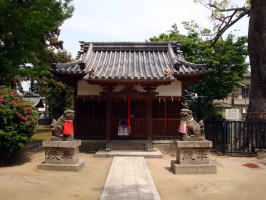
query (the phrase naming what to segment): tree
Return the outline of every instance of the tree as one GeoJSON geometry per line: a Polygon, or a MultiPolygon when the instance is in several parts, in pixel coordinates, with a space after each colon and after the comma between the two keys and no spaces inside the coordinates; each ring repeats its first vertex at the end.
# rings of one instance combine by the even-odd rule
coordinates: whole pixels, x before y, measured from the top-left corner
{"type": "Polygon", "coordinates": [[[59,26],[72,15],[74,7],[71,4],[71,0],[3,0],[0,3],[0,46],[0,83],[11,87],[21,89],[20,84],[21,80],[31,80],[31,90],[45,96],[49,106],[50,116],[55,118],[62,114],[66,107],[71,107],[72,102],[71,97],[72,93],[71,89],[64,84],[55,80],[50,71],[53,62],[67,62],[71,61],[71,57],[67,52],[63,50],[63,42],[58,39],[60,32],[59,26]]]}
{"type": "Polygon", "coordinates": [[[253,120],[266,120],[266,88],[264,87],[266,82],[266,66],[265,62],[266,52],[266,0],[247,0],[241,5],[233,5],[231,0],[197,0],[212,11],[211,17],[216,24],[214,27],[216,30],[213,40],[213,44],[220,38],[225,31],[232,26],[240,19],[244,16],[249,16],[248,47],[248,51],[250,60],[251,70],[251,88],[249,98],[249,105],[246,120],[250,121],[253,120]]]}
{"type": "Polygon", "coordinates": [[[250,100],[247,115],[247,120],[266,120],[266,86],[265,88],[266,80],[266,0],[255,0],[257,1],[252,0],[251,3],[248,38],[250,63],[251,65],[251,83],[250,100]]]}
{"type": "Polygon", "coordinates": [[[155,36],[149,39],[152,41],[180,41],[180,48],[183,52],[186,59],[187,60],[194,63],[204,63],[213,71],[197,84],[187,89],[187,92],[192,93],[197,93],[200,98],[194,99],[190,102],[190,107],[193,111],[197,120],[206,119],[222,118],[218,114],[212,103],[213,100],[226,98],[227,96],[237,88],[239,82],[243,79],[243,75],[247,69],[247,64],[244,62],[247,54],[247,46],[246,48],[247,37],[242,37],[236,38],[232,35],[230,35],[224,40],[219,40],[210,48],[210,42],[201,38],[201,34],[198,30],[198,25],[193,22],[184,22],[185,29],[188,31],[187,35],[180,34],[175,24],[168,33],[161,34],[157,37],[155,36]]]}
{"type": "Polygon", "coordinates": [[[60,33],[59,27],[67,18],[71,17],[73,10],[73,6],[71,6],[71,0],[1,0],[0,3],[0,79],[0,85],[7,85],[14,88],[16,83],[20,81],[20,77],[31,77],[41,73],[47,66],[43,65],[40,61],[45,59],[46,51],[48,49],[55,49],[62,48],[62,41],[57,40],[60,33]]]}
{"type": "MultiPolygon", "coordinates": [[[[73,88],[70,87],[60,81],[57,80],[52,73],[48,70],[47,70],[44,76],[36,76],[35,79],[35,84],[36,92],[46,97],[46,102],[49,106],[48,109],[49,113],[49,117],[52,119],[56,119],[61,116],[64,111],[68,108],[69,109],[73,109],[73,88]]],[[[64,63],[71,62],[71,55],[64,50],[56,53],[54,51],[48,50],[47,49],[45,60],[43,60],[43,64],[45,65],[49,65],[51,70],[52,64],[53,63],[59,63],[57,62],[64,63]]]]}

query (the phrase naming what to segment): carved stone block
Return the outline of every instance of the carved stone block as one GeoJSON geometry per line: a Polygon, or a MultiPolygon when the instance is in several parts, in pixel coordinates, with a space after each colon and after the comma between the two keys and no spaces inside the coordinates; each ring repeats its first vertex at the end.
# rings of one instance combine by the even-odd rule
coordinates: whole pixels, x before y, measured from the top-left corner
{"type": "Polygon", "coordinates": [[[208,141],[204,140],[206,141],[178,141],[176,142],[177,146],[177,155],[176,160],[178,164],[209,164],[208,154],[209,152],[210,147],[212,147],[212,142],[208,141]]]}
{"type": "Polygon", "coordinates": [[[38,164],[38,169],[55,170],[77,171],[78,170],[82,167],[84,166],[84,161],[79,161],[79,149],[78,149],[81,144],[81,140],[65,141],[58,141],[48,140],[50,141],[45,141],[43,142],[43,146],[45,150],[45,161],[39,165],[38,164]]]}
{"type": "Polygon", "coordinates": [[[48,163],[68,164],[74,164],[78,162],[79,158],[78,152],[78,148],[58,148],[48,147],[46,148],[45,149],[45,162],[48,163]]]}
{"type": "Polygon", "coordinates": [[[177,163],[180,164],[209,164],[208,153],[208,149],[188,149],[190,150],[179,149],[177,155],[177,163]]]}
{"type": "Polygon", "coordinates": [[[210,163],[210,161],[208,155],[209,151],[212,146],[212,142],[210,141],[205,140],[203,141],[177,141],[176,143],[177,147],[177,151],[176,160],[171,162],[171,166],[173,170],[174,173],[179,174],[187,174],[208,173],[216,173],[216,166],[210,163]]]}

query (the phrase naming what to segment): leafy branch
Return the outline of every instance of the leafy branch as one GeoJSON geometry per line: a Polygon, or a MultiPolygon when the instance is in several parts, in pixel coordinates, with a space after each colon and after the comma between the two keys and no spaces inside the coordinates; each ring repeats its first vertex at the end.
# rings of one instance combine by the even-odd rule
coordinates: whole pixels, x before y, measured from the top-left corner
{"type": "Polygon", "coordinates": [[[250,1],[246,0],[244,4],[242,6],[236,5],[232,5],[229,0],[195,0],[195,2],[197,2],[201,4],[211,11],[211,13],[210,17],[214,25],[213,33],[208,36],[212,36],[212,40],[211,45],[212,47],[226,31],[237,22],[245,16],[248,16],[250,12],[250,1]]]}

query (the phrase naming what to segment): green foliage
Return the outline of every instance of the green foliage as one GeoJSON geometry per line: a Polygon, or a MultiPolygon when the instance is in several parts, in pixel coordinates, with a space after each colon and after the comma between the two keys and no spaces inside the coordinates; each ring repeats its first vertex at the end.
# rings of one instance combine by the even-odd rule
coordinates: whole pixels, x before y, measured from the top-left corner
{"type": "Polygon", "coordinates": [[[46,92],[46,99],[49,106],[49,110],[50,118],[55,119],[56,119],[61,116],[66,109],[73,109],[73,90],[66,85],[60,82],[54,81],[52,81],[48,83],[48,88],[46,92]]]}
{"type": "Polygon", "coordinates": [[[187,89],[191,93],[197,93],[201,100],[192,100],[190,104],[193,111],[198,118],[198,120],[202,119],[209,118],[209,111],[213,110],[212,101],[216,99],[224,99],[237,88],[239,82],[243,81],[243,76],[248,67],[245,61],[247,54],[246,37],[240,37],[236,38],[232,35],[230,35],[224,40],[218,40],[215,45],[211,46],[209,40],[204,40],[201,36],[201,32],[197,30],[198,26],[193,22],[184,22],[183,24],[187,31],[187,35],[180,34],[175,24],[169,32],[161,34],[157,37],[155,36],[149,39],[152,41],[176,41],[180,42],[180,48],[183,52],[186,60],[190,62],[203,64],[207,64],[207,66],[211,71],[206,77],[197,84],[187,89]],[[200,108],[205,108],[205,110],[200,110],[200,108]]]}
{"type": "MultiPolygon", "coordinates": [[[[62,41],[59,41],[58,38],[60,31],[58,28],[67,18],[71,17],[74,8],[70,4],[72,0],[23,0],[25,1],[17,0],[1,0],[0,3],[0,84],[11,85],[15,81],[16,77],[32,77],[40,74],[49,66],[41,64],[41,60],[43,60],[47,49],[62,48],[62,41]]],[[[17,82],[21,79],[17,78],[17,82]]]]}
{"type": "Polygon", "coordinates": [[[200,98],[193,100],[189,101],[189,106],[190,108],[193,112],[194,118],[198,121],[202,120],[201,119],[214,121],[215,120],[222,120],[224,119],[222,115],[212,103],[211,101],[208,102],[203,100],[202,98],[200,98]]]}
{"type": "Polygon", "coordinates": [[[21,81],[31,80],[31,92],[37,92],[46,97],[47,102],[49,106],[50,115],[55,118],[61,115],[65,108],[71,108],[72,104],[72,90],[61,82],[57,82],[50,71],[52,63],[63,62],[69,62],[71,57],[67,52],[63,50],[63,42],[58,39],[60,32],[59,28],[66,19],[70,18],[73,12],[72,0],[0,0],[0,84],[18,88],[21,81]]]}
{"type": "Polygon", "coordinates": [[[31,141],[31,136],[33,135],[37,119],[37,113],[34,109],[29,102],[23,100],[23,98],[17,94],[15,90],[10,89],[0,85],[0,143],[1,155],[9,155],[21,151],[25,145],[31,141]]]}
{"type": "MultiPolygon", "coordinates": [[[[61,116],[66,109],[72,109],[73,107],[73,89],[68,86],[65,84],[59,81],[57,81],[53,74],[49,71],[47,71],[45,75],[36,77],[34,83],[35,83],[33,87],[36,88],[36,92],[46,97],[46,101],[49,106],[48,108],[49,114],[51,119],[56,119],[61,116]]],[[[52,52],[54,51],[47,50],[47,55],[45,58],[46,59],[41,61],[46,65],[50,65],[50,69],[51,67],[51,63],[59,63],[57,62],[64,63],[71,62],[71,56],[65,51],[60,51],[56,53],[52,52]]]]}

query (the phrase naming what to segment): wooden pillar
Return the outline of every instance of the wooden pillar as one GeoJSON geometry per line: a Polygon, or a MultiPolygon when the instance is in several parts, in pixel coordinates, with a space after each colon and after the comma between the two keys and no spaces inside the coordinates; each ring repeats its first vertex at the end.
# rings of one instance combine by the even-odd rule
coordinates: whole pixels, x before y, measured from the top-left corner
{"type": "Polygon", "coordinates": [[[114,87],[114,85],[109,85],[111,84],[106,85],[102,84],[104,85],[101,85],[103,89],[103,92],[101,94],[105,97],[106,103],[106,150],[109,151],[111,150],[111,135],[112,117],[112,94],[114,87]]]}
{"type": "Polygon", "coordinates": [[[109,151],[111,150],[111,126],[112,110],[112,100],[110,96],[106,98],[106,150],[109,151]]]}
{"type": "Polygon", "coordinates": [[[74,131],[74,137],[77,136],[78,136],[78,115],[77,110],[78,104],[78,100],[77,89],[78,91],[77,84],[77,80],[74,84],[74,103],[73,101],[74,105],[74,113],[75,111],[74,116],[74,129],[73,127],[74,131]]]}
{"type": "Polygon", "coordinates": [[[147,145],[146,150],[151,151],[153,150],[152,145],[152,97],[157,95],[158,93],[154,90],[156,90],[156,86],[148,85],[143,87],[145,89],[147,93],[146,104],[146,112],[147,130],[147,145]]]}
{"type": "Polygon", "coordinates": [[[147,126],[147,132],[148,138],[147,149],[145,150],[152,151],[152,99],[151,95],[149,95],[146,100],[146,110],[147,126]]]}

